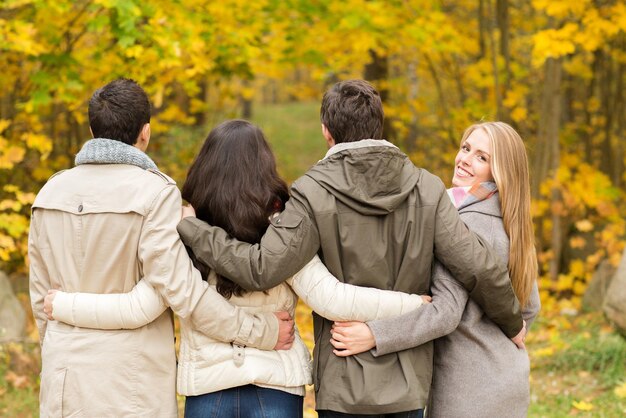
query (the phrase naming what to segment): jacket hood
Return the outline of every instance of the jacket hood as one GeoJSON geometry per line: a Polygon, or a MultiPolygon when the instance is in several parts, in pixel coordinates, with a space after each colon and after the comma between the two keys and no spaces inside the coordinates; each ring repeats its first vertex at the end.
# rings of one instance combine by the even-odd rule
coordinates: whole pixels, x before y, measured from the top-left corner
{"type": "Polygon", "coordinates": [[[331,148],[324,159],[319,162],[305,174],[330,193],[339,201],[362,215],[385,215],[391,212],[405,201],[416,185],[421,174],[421,170],[416,168],[406,155],[389,142],[382,140],[373,140],[369,139],[350,143],[341,143],[331,148]]]}

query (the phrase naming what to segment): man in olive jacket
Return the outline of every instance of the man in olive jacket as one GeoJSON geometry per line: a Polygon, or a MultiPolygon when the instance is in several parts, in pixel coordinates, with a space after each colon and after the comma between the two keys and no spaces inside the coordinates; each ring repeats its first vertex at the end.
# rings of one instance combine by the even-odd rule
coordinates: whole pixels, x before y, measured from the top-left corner
{"type": "MultiPolygon", "coordinates": [[[[318,253],[332,274],[346,283],[418,294],[428,293],[433,256],[442,262],[463,285],[491,319],[510,337],[521,339],[524,332],[519,304],[514,294],[506,268],[485,244],[462,223],[439,178],[415,166],[397,147],[382,139],[383,111],[379,93],[363,79],[338,82],[324,96],[321,109],[322,130],[330,149],[325,157],[292,185],[291,196],[283,213],[273,219],[260,244],[252,245],[231,239],[222,229],[211,226],[193,217],[185,217],[178,226],[183,242],[192,249],[198,259],[247,289],[260,290],[271,288],[295,273],[318,253]]],[[[332,322],[314,313],[315,343],[313,376],[316,394],[316,407],[321,417],[334,416],[332,411],[350,414],[387,414],[420,410],[426,405],[432,376],[432,342],[415,348],[375,358],[368,352],[348,357],[335,357],[330,343],[332,322]]]]}

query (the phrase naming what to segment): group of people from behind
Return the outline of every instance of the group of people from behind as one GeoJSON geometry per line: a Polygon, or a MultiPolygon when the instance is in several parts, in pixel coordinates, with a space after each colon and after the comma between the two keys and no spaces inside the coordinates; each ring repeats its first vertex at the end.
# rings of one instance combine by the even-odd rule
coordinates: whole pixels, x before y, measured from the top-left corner
{"type": "Polygon", "coordinates": [[[363,79],[338,82],[325,93],[321,107],[322,135],[330,150],[289,189],[277,173],[275,158],[260,128],[244,120],[229,120],[212,129],[189,170],[181,195],[191,206],[183,208],[177,185],[145,154],[150,138],[150,105],[146,94],[133,80],[118,79],[97,90],[89,102],[89,120],[94,139],[88,140],[76,157],[76,167],[56,174],[45,185],[34,202],[29,241],[31,301],[42,345],[41,416],[177,416],[176,391],[186,396],[185,417],[302,417],[305,385],[315,383],[316,409],[320,417],[385,416],[393,417],[452,416],[525,417],[529,402],[529,364],[523,341],[526,331],[539,311],[527,157],[523,142],[513,128],[503,122],[482,122],[465,130],[454,165],[451,189],[446,190],[440,179],[413,164],[401,150],[382,138],[383,112],[379,93],[363,79]],[[298,297],[313,309],[315,346],[312,361],[293,321],[298,297]],[[181,343],[176,366],[172,311],[180,317],[181,343]]]}

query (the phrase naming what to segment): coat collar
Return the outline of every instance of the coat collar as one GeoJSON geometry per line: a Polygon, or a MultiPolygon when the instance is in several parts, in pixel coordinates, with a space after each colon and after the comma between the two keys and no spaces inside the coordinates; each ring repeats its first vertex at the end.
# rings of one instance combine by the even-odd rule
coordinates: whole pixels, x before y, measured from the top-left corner
{"type": "Polygon", "coordinates": [[[381,146],[397,148],[396,146],[389,142],[385,140],[381,139],[365,139],[360,141],[348,142],[340,143],[335,145],[329,149],[324,158],[325,159],[334,154],[347,150],[360,148],[373,147],[379,147],[381,146]]]}
{"type": "Polygon", "coordinates": [[[499,194],[500,193],[496,192],[488,198],[484,200],[477,201],[466,206],[460,209],[459,212],[460,214],[464,213],[473,212],[482,214],[501,218],[502,216],[501,207],[499,198],[499,194]]]}

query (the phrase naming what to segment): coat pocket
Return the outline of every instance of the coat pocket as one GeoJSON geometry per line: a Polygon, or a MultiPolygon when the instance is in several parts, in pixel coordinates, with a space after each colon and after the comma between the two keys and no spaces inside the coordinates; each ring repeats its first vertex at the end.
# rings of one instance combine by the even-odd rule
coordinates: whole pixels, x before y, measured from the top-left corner
{"type": "Polygon", "coordinates": [[[63,398],[67,369],[64,368],[50,373],[46,376],[42,375],[42,378],[40,392],[40,416],[43,418],[52,418],[63,417],[63,398]]]}
{"type": "Polygon", "coordinates": [[[281,254],[288,250],[294,238],[299,232],[302,221],[303,223],[304,215],[294,212],[284,212],[270,219],[271,226],[267,231],[262,241],[261,245],[266,248],[271,252],[277,254],[281,254]]]}

